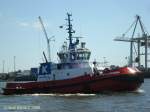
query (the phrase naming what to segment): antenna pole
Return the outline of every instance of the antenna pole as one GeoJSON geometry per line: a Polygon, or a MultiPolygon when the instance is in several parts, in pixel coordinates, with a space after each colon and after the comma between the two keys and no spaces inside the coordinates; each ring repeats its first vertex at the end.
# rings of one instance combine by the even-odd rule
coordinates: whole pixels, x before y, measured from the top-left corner
{"type": "Polygon", "coordinates": [[[14,56],[14,72],[16,72],[16,56],[14,56]]]}
{"type": "Polygon", "coordinates": [[[3,74],[5,71],[5,67],[4,69],[5,65],[5,60],[2,61],[3,66],[3,70],[2,68],[3,74]]]}
{"type": "Polygon", "coordinates": [[[72,15],[68,13],[67,12],[68,19],[67,17],[68,23],[68,28],[67,28],[69,36],[69,49],[72,49],[73,45],[72,40],[72,33],[74,33],[72,27],[71,21],[72,21],[70,18],[72,15]]]}

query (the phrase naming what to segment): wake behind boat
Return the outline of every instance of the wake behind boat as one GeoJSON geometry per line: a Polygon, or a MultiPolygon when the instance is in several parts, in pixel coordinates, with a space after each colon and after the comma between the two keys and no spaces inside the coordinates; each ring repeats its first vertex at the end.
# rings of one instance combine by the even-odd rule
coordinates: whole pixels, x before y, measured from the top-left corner
{"type": "Polygon", "coordinates": [[[49,93],[99,93],[105,91],[133,91],[140,87],[143,82],[144,82],[143,75],[138,69],[129,67],[112,67],[101,70],[98,69],[96,60],[93,63],[93,68],[90,64],[89,61],[91,53],[91,51],[87,48],[86,47],[86,43],[84,42],[80,42],[80,37],[73,37],[73,33],[75,33],[75,32],[72,27],[71,20],[71,14],[67,13],[67,16],[68,28],[67,28],[69,36],[68,35],[69,44],[66,43],[66,42],[62,45],[62,49],[57,54],[61,62],[57,63],[51,62],[50,60],[40,64],[37,81],[30,81],[16,82],[18,81],[11,82],[7,82],[6,87],[3,88],[3,94],[7,95],[14,94],[25,94],[44,93],[42,94],[49,93]]]}

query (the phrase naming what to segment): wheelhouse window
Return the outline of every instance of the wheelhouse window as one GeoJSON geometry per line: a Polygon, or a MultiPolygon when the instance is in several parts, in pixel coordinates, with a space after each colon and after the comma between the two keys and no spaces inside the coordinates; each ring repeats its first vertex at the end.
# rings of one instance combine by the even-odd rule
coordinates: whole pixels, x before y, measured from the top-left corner
{"type": "Polygon", "coordinates": [[[77,55],[77,60],[89,60],[90,58],[90,56],[91,52],[86,52],[88,51],[84,52],[78,52],[77,55]]]}
{"type": "Polygon", "coordinates": [[[58,55],[60,59],[61,60],[65,61],[67,59],[68,55],[69,54],[63,53],[59,53],[58,55]]]}

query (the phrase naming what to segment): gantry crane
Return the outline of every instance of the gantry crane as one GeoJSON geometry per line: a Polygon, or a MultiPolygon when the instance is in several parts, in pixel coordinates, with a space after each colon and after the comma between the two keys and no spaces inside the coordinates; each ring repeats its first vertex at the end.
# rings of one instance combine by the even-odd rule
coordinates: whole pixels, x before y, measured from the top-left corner
{"type": "Polygon", "coordinates": [[[150,37],[148,33],[144,27],[144,26],[139,15],[136,15],[136,19],[127,31],[120,37],[115,38],[114,40],[117,41],[130,42],[130,57],[129,66],[133,66],[134,61],[133,56],[133,51],[134,49],[137,56],[135,59],[135,63],[136,62],[138,63],[138,67],[141,67],[141,59],[140,55],[142,55],[140,50],[140,46],[141,48],[143,45],[145,50],[143,55],[144,55],[145,60],[144,64],[145,62],[145,70],[149,69],[148,68],[148,48],[150,45],[150,37]],[[142,36],[137,37],[133,37],[135,36],[135,32],[138,24],[140,25],[140,28],[142,32],[142,36]],[[130,38],[125,37],[126,33],[130,32],[128,31],[131,30],[132,26],[133,28],[134,26],[132,34],[130,38]],[[137,47],[134,45],[137,44],[137,47]]]}

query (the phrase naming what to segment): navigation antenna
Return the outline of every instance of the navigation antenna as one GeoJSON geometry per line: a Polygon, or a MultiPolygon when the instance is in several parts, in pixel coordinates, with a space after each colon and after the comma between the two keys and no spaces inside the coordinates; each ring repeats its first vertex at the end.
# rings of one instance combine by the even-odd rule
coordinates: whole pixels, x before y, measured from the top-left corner
{"type": "MultiPolygon", "coordinates": [[[[75,50],[76,47],[79,43],[79,38],[84,38],[82,37],[73,37],[73,33],[75,33],[75,29],[74,31],[72,27],[73,26],[71,22],[72,21],[73,21],[71,18],[72,14],[68,13],[67,14],[67,19],[64,20],[67,20],[67,29],[65,30],[67,30],[69,35],[67,39],[68,41],[69,39],[69,48],[67,49],[71,50],[75,50]],[[77,41],[73,42],[73,38],[77,39],[75,40],[77,41]]],[[[63,24],[62,26],[58,26],[61,28],[63,28],[63,24]]]]}
{"type": "Polygon", "coordinates": [[[68,26],[67,24],[68,28],[65,30],[68,30],[69,38],[68,36],[69,40],[69,49],[73,49],[74,47],[73,42],[71,41],[73,41],[72,37],[73,39],[72,34],[72,33],[76,33],[75,32],[72,28],[72,26],[71,21],[72,21],[70,17],[73,15],[68,13],[67,14],[67,19],[66,19],[68,22],[68,26]]]}

